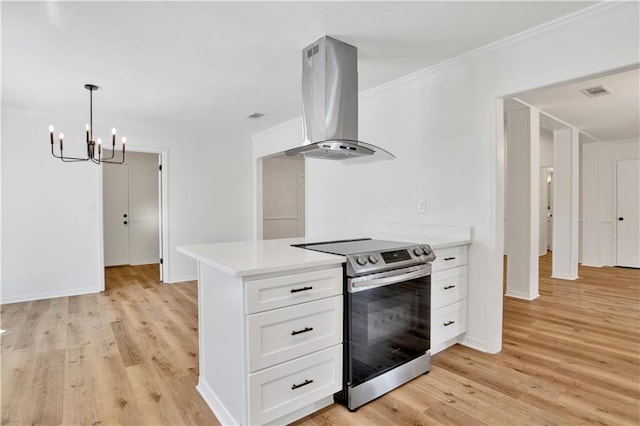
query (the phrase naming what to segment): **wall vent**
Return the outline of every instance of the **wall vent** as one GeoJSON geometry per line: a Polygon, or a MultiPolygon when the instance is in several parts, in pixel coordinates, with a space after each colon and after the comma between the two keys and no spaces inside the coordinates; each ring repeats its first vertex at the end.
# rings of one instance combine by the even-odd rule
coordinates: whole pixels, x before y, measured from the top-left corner
{"type": "Polygon", "coordinates": [[[612,93],[608,88],[603,85],[592,87],[590,88],[582,89],[581,92],[590,97],[594,97],[606,95],[612,93]]]}
{"type": "Polygon", "coordinates": [[[263,113],[255,112],[246,117],[246,118],[251,119],[258,119],[264,116],[265,114],[263,113]]]}

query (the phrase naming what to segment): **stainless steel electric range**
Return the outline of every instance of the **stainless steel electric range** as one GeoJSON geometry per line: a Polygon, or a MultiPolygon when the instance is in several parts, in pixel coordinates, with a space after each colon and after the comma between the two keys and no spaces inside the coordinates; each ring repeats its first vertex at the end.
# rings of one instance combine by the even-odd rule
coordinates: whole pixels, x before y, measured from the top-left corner
{"type": "Polygon", "coordinates": [[[345,300],[343,389],[335,395],[335,400],[345,404],[351,411],[426,372],[430,370],[430,307],[431,263],[436,257],[428,245],[369,239],[357,239],[295,245],[297,247],[345,256],[347,260],[344,266],[344,292],[345,300]]]}

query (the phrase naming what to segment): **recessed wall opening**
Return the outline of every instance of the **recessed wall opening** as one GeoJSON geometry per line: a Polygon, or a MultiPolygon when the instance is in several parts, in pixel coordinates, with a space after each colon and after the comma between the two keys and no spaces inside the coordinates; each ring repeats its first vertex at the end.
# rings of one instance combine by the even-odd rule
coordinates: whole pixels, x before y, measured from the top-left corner
{"type": "MultiPolygon", "coordinates": [[[[105,271],[102,290],[118,285],[116,277],[141,275],[163,282],[168,279],[168,263],[166,237],[166,151],[156,151],[142,148],[138,151],[129,147],[124,164],[102,164],[100,188],[102,242],[100,250],[105,271]]],[[[134,282],[129,279],[122,282],[134,282]]]]}
{"type": "Polygon", "coordinates": [[[504,158],[504,253],[506,257],[505,295],[530,300],[538,297],[538,282],[540,278],[538,268],[538,256],[550,256],[544,263],[551,266],[551,278],[573,280],[578,279],[578,265],[593,266],[623,266],[640,267],[640,232],[628,230],[640,230],[638,200],[627,201],[638,193],[640,144],[638,100],[640,71],[635,67],[520,93],[504,98],[499,106],[500,114],[504,114],[502,125],[503,146],[499,143],[499,157],[504,158]],[[587,98],[580,89],[606,85],[610,90],[608,96],[587,98]]]}
{"type": "Polygon", "coordinates": [[[262,239],[270,239],[300,237],[305,236],[305,158],[287,156],[282,154],[262,159],[262,239]]]}

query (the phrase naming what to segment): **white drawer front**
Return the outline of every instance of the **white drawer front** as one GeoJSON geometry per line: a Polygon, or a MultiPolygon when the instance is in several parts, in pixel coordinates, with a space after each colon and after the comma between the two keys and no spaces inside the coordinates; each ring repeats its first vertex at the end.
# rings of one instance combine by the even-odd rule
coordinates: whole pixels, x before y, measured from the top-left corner
{"type": "Polygon", "coordinates": [[[467,246],[459,246],[450,248],[434,250],[436,257],[432,264],[432,271],[434,272],[467,264],[467,246]]]}
{"type": "Polygon", "coordinates": [[[247,313],[250,314],[263,311],[342,294],[343,274],[341,267],[327,269],[256,280],[247,281],[247,313]]]}
{"type": "Polygon", "coordinates": [[[343,297],[339,295],[330,298],[256,314],[248,316],[249,373],[340,343],[342,341],[343,297]]]}
{"type": "Polygon", "coordinates": [[[342,345],[340,344],[328,349],[249,375],[249,405],[250,409],[249,424],[261,424],[271,421],[330,395],[341,389],[342,367],[342,345]]]}
{"type": "Polygon", "coordinates": [[[467,319],[467,308],[466,299],[433,311],[432,311],[431,334],[431,348],[466,331],[467,319]]]}
{"type": "Polygon", "coordinates": [[[466,266],[459,267],[445,270],[433,273],[431,277],[431,309],[434,310],[452,303],[467,298],[467,287],[466,266]]]}

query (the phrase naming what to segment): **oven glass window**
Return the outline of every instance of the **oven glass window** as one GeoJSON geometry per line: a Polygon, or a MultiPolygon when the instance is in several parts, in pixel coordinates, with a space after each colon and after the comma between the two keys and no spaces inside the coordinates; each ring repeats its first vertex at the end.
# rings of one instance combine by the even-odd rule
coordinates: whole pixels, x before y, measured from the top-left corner
{"type": "Polygon", "coordinates": [[[350,328],[350,385],[355,386],[389,370],[424,354],[430,347],[430,276],[425,277],[387,286],[379,287],[350,294],[351,301],[350,328]]]}

